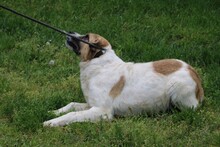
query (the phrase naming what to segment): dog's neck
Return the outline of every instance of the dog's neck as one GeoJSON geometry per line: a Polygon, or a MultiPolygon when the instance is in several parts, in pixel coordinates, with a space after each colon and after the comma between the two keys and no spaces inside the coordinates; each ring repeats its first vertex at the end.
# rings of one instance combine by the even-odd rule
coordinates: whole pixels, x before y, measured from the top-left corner
{"type": "Polygon", "coordinates": [[[110,64],[114,62],[122,63],[123,61],[115,54],[114,50],[110,49],[111,50],[106,50],[106,52],[98,57],[93,59],[89,61],[84,62],[80,62],[80,69],[82,70],[88,67],[93,65],[98,66],[103,66],[107,64],[110,64]]]}

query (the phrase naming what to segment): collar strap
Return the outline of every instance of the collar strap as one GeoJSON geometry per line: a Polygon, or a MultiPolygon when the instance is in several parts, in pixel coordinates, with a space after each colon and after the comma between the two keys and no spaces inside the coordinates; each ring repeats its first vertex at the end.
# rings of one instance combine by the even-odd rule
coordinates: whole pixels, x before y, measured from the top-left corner
{"type": "Polygon", "coordinates": [[[105,51],[107,50],[99,50],[101,51],[97,52],[93,58],[98,58],[107,52],[105,51]]]}

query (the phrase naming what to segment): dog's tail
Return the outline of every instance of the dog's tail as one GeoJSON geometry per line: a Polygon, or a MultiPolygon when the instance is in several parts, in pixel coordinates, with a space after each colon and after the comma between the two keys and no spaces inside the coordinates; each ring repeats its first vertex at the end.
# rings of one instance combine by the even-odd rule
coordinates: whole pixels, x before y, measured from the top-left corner
{"type": "Polygon", "coordinates": [[[188,68],[190,75],[195,82],[196,84],[196,92],[195,90],[196,94],[196,98],[197,98],[199,102],[202,102],[204,98],[204,91],[202,87],[201,80],[198,74],[194,68],[190,66],[188,66],[188,68]]]}

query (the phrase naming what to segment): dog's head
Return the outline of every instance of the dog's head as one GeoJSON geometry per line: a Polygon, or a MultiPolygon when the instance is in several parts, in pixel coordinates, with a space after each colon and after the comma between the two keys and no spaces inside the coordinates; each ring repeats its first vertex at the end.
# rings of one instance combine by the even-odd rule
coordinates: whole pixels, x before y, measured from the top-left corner
{"type": "MultiPolygon", "coordinates": [[[[100,56],[104,54],[103,50],[95,48],[87,44],[75,39],[72,37],[67,36],[67,42],[66,40],[67,47],[74,51],[77,55],[79,55],[82,62],[89,61],[100,56]]],[[[103,37],[99,35],[91,33],[89,33],[85,35],[81,35],[77,33],[72,33],[70,34],[77,38],[85,41],[95,45],[95,46],[106,49],[106,50],[111,49],[111,46],[109,42],[103,37]]]]}

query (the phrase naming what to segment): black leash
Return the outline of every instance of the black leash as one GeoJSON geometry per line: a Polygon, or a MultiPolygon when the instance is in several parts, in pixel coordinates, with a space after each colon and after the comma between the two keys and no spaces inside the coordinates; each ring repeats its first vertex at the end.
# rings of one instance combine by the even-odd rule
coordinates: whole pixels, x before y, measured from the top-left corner
{"type": "Polygon", "coordinates": [[[15,14],[30,20],[36,23],[40,24],[49,28],[60,33],[71,37],[76,40],[87,44],[94,48],[99,49],[103,51],[106,51],[106,49],[99,47],[93,44],[81,39],[76,37],[65,31],[51,26],[50,25],[43,22],[30,17],[20,13],[16,11],[4,6],[0,4],[0,7],[15,14]]]}

